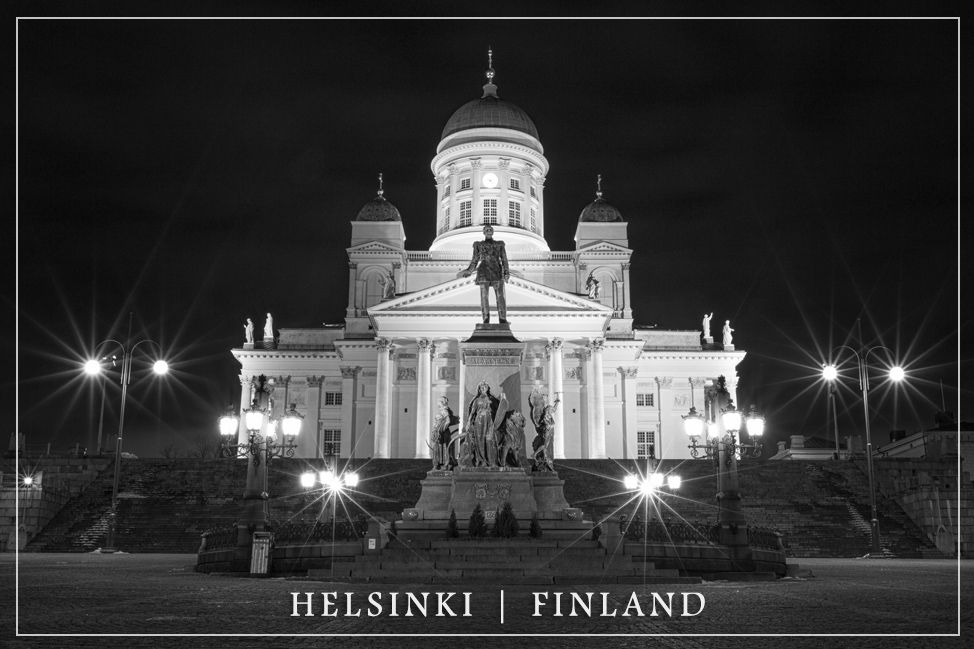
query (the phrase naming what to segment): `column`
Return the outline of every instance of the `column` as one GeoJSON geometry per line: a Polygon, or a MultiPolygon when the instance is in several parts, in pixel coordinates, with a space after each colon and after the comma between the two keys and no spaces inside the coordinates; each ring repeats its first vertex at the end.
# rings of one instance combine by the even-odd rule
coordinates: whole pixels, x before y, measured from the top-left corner
{"type": "Polygon", "coordinates": [[[540,177],[536,184],[536,188],[538,199],[538,234],[543,237],[544,235],[544,205],[543,194],[545,177],[540,177]]]}
{"type": "Polygon", "coordinates": [[[430,458],[430,449],[427,443],[431,424],[430,418],[431,384],[430,372],[433,347],[430,338],[420,338],[418,343],[417,396],[416,410],[415,459],[430,458]]]}
{"type": "MultiPolygon", "coordinates": [[[[546,375],[548,386],[548,403],[553,403],[556,396],[554,378],[554,360],[553,345],[550,341],[545,344],[545,357],[547,361],[546,375]]],[[[556,458],[564,458],[564,440],[556,435],[553,441],[553,451],[556,458]]]]}
{"type": "Polygon", "coordinates": [[[247,377],[241,374],[240,378],[241,390],[239,419],[237,444],[245,444],[249,443],[249,435],[246,429],[243,410],[251,407],[253,396],[253,377],[247,377]]]}
{"type": "Polygon", "coordinates": [[[587,291],[585,290],[585,286],[587,279],[587,263],[581,262],[577,264],[576,281],[576,293],[583,293],[587,295],[587,291]]]}
{"type": "Polygon", "coordinates": [[[522,219],[525,229],[531,232],[530,214],[532,208],[533,210],[534,200],[532,197],[531,190],[534,185],[534,181],[532,172],[533,166],[527,163],[524,167],[523,172],[525,204],[523,206],[522,219]]]}
{"type": "MultiPolygon", "coordinates": [[[[657,458],[663,458],[665,452],[663,446],[664,442],[663,435],[671,433],[669,425],[673,422],[672,404],[673,405],[672,389],[673,377],[655,377],[657,388],[659,415],[659,427],[655,442],[657,458]]],[[[682,434],[682,431],[671,431],[677,435],[682,434]]]]}
{"type": "MultiPolygon", "coordinates": [[[[551,377],[552,402],[563,397],[563,339],[555,338],[551,341],[552,372],[551,377]]],[[[554,459],[565,459],[564,418],[565,403],[560,403],[555,419],[554,442],[554,459]]]]}
{"type": "Polygon", "coordinates": [[[594,385],[598,378],[594,374],[591,360],[592,356],[591,351],[587,346],[577,348],[582,365],[585,369],[585,384],[583,388],[580,401],[585,413],[585,422],[584,431],[581,439],[582,443],[583,459],[588,459],[591,446],[591,436],[595,426],[594,419],[594,385]]]}
{"type": "Polygon", "coordinates": [[[623,395],[623,457],[629,459],[638,456],[635,452],[637,439],[636,384],[638,373],[638,367],[633,366],[623,368],[623,379],[622,383],[623,395]]]}
{"type": "Polygon", "coordinates": [[[594,392],[594,428],[590,437],[590,458],[595,459],[602,459],[606,458],[605,447],[605,417],[603,371],[603,359],[604,339],[599,338],[590,340],[589,346],[592,352],[592,366],[595,377],[594,392]]]}
{"type": "Polygon", "coordinates": [[[498,224],[503,225],[509,225],[508,218],[509,187],[510,181],[509,166],[510,160],[501,159],[499,162],[499,176],[500,196],[498,202],[498,224]]]}
{"type": "Polygon", "coordinates": [[[299,457],[310,457],[317,458],[321,456],[318,437],[320,408],[320,388],[323,378],[318,376],[307,376],[306,411],[299,440],[300,447],[298,453],[299,457]]]}
{"type": "Polygon", "coordinates": [[[631,297],[630,270],[631,263],[622,263],[623,291],[623,313],[622,317],[626,319],[632,319],[631,297]]]}
{"type": "Polygon", "coordinates": [[[471,160],[472,172],[471,184],[472,190],[472,224],[482,226],[484,213],[480,193],[482,170],[482,161],[478,158],[471,160]]]}
{"type": "Polygon", "coordinates": [[[691,407],[696,408],[698,412],[704,412],[704,394],[703,389],[707,380],[703,378],[691,378],[689,379],[691,386],[691,407]]]}
{"type": "Polygon", "coordinates": [[[361,368],[354,366],[339,366],[342,374],[342,434],[340,452],[349,458],[353,458],[356,450],[356,420],[355,416],[356,410],[355,404],[356,390],[356,378],[361,368]]]}
{"type": "Polygon", "coordinates": [[[355,312],[356,317],[364,315],[366,296],[366,281],[362,279],[356,279],[355,284],[355,312]]]}
{"type": "Polygon", "coordinates": [[[376,406],[375,417],[375,435],[373,457],[379,459],[385,459],[390,458],[391,447],[390,394],[391,385],[390,376],[390,359],[393,347],[390,340],[385,338],[376,339],[377,349],[376,406]]]}
{"type": "Polygon", "coordinates": [[[346,313],[346,317],[355,317],[356,297],[356,285],[357,263],[351,262],[350,261],[348,265],[349,269],[348,303],[346,313]]]}
{"type": "Polygon", "coordinates": [[[397,294],[405,292],[405,278],[401,262],[393,262],[392,266],[396,289],[395,292],[397,294]]]}

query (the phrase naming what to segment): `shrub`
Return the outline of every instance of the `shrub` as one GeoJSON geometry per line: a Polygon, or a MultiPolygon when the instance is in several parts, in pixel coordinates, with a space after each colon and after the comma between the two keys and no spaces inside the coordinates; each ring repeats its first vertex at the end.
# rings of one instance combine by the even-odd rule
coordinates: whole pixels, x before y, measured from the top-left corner
{"type": "Polygon", "coordinates": [[[538,539],[542,537],[542,529],[538,517],[537,512],[535,512],[532,517],[532,519],[529,530],[529,537],[538,539]]]}
{"type": "Polygon", "coordinates": [[[455,510],[451,510],[450,516],[446,530],[446,538],[459,538],[459,530],[455,510]]]}
{"type": "Polygon", "coordinates": [[[502,536],[501,526],[500,509],[495,511],[495,515],[492,527],[491,528],[491,537],[498,538],[502,536]]]}
{"type": "Polygon", "coordinates": [[[592,529],[591,534],[591,541],[598,541],[603,532],[602,528],[601,523],[597,523],[592,529]]]}
{"type": "Polygon", "coordinates": [[[483,511],[479,503],[477,504],[472,513],[469,520],[468,535],[473,538],[480,538],[486,536],[488,531],[483,511]]]}
{"type": "Polygon", "coordinates": [[[496,525],[499,530],[497,536],[505,538],[514,538],[518,536],[519,530],[518,522],[511,503],[509,501],[505,501],[501,509],[498,513],[497,518],[496,525]]]}

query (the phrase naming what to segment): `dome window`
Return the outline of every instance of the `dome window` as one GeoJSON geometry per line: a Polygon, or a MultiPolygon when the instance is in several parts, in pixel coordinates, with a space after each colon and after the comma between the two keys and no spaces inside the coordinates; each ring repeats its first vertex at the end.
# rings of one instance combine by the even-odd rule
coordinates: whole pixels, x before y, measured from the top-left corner
{"type": "Polygon", "coordinates": [[[484,225],[497,225],[498,221],[497,208],[497,199],[492,198],[488,198],[483,200],[483,221],[484,225]]]}
{"type": "Polygon", "coordinates": [[[459,190],[469,190],[471,187],[471,180],[470,178],[466,178],[461,180],[460,186],[459,190]]]}
{"type": "Polygon", "coordinates": [[[466,227],[471,225],[472,211],[472,201],[462,201],[460,204],[459,223],[459,227],[466,227]]]}
{"type": "Polygon", "coordinates": [[[521,204],[517,201],[509,201],[508,224],[511,227],[521,228],[521,204]]]}
{"type": "Polygon", "coordinates": [[[511,178],[513,179],[510,179],[510,187],[513,191],[514,190],[520,191],[520,185],[519,180],[515,179],[511,178]]]}

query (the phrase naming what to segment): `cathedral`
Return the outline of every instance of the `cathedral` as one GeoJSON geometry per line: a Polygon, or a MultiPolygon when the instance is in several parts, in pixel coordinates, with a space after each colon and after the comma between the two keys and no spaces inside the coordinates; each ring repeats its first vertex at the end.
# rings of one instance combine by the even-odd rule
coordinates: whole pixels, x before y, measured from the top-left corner
{"type": "MultiPolygon", "coordinates": [[[[476,386],[465,386],[461,346],[482,320],[480,287],[464,272],[470,263],[474,243],[483,240],[485,225],[492,226],[495,239],[505,242],[510,276],[504,288],[511,333],[525,345],[520,367],[521,405],[534,390],[557,402],[553,442],[554,459],[690,458],[681,418],[693,405],[702,410],[705,389],[723,375],[736,404],[737,367],[745,355],[730,344],[713,343],[707,319],[703,332],[634,327],[633,322],[631,250],[624,215],[598,193],[577,219],[574,250],[552,251],[546,242],[544,186],[549,169],[538,131],[528,114],[499,95],[491,67],[482,96],[459,107],[445,125],[431,167],[436,187],[435,207],[426,218],[435,218],[437,235],[427,251],[405,249],[405,221],[381,190],[352,220],[348,256],[348,298],[344,325],[274,331],[269,314],[263,337],[231,351],[241,366],[241,408],[249,407],[259,375],[266,377],[273,419],[279,420],[292,402],[304,417],[296,455],[310,458],[330,455],[345,458],[430,458],[430,435],[439,398],[446,397],[463,426],[467,401],[476,386]]],[[[535,432],[528,423],[522,448],[530,449],[535,432]]],[[[241,425],[241,444],[248,435],[241,425]]]]}

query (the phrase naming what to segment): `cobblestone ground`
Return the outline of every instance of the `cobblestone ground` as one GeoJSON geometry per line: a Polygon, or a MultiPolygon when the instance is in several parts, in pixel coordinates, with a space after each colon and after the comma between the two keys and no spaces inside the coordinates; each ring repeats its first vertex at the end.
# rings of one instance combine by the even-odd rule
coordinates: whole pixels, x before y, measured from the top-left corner
{"type": "MultiPolygon", "coordinates": [[[[958,569],[956,561],[811,559],[798,561],[813,577],[754,583],[708,582],[698,585],[523,586],[477,585],[332,584],[327,581],[230,578],[192,573],[193,555],[20,554],[18,572],[13,554],[0,555],[0,645],[6,647],[318,647],[481,646],[509,643],[513,640],[495,637],[329,637],[333,634],[511,634],[522,644],[547,647],[591,647],[594,641],[613,647],[784,647],[970,647],[974,626],[974,563],[962,562],[960,578],[965,588],[961,609],[962,637],[772,637],[684,635],[671,634],[955,634],[958,626],[958,569]],[[471,591],[471,617],[436,617],[404,616],[404,592],[471,591]],[[292,592],[315,592],[314,617],[292,617],[292,592]],[[570,617],[572,593],[595,592],[592,616],[570,617]],[[706,605],[699,615],[681,618],[681,593],[702,593],[706,605]],[[651,617],[653,593],[675,592],[672,618],[657,607],[658,617],[651,617]],[[339,617],[322,617],[322,591],[338,591],[341,604],[339,617]],[[382,592],[383,615],[367,618],[369,592],[382,592]],[[550,592],[543,617],[534,617],[534,591],[550,592]],[[634,592],[646,617],[620,616],[634,592]],[[363,610],[360,618],[343,616],[345,592],[353,592],[353,604],[363,610]],[[391,592],[399,592],[399,617],[389,617],[391,592]],[[553,617],[555,592],[562,592],[563,617],[553,617]],[[603,591],[610,608],[618,611],[615,617],[600,617],[603,591]],[[264,637],[220,638],[220,634],[272,634],[264,637]],[[553,634],[621,634],[614,637],[557,636],[553,634]],[[114,636],[28,635],[24,634],[123,634],[114,636]],[[502,588],[504,592],[504,623],[500,622],[502,588]],[[184,634],[218,634],[189,638],[184,634]]],[[[462,594],[447,602],[456,613],[462,613],[462,594]]],[[[690,597],[690,613],[699,609],[698,599],[690,597]]]]}

